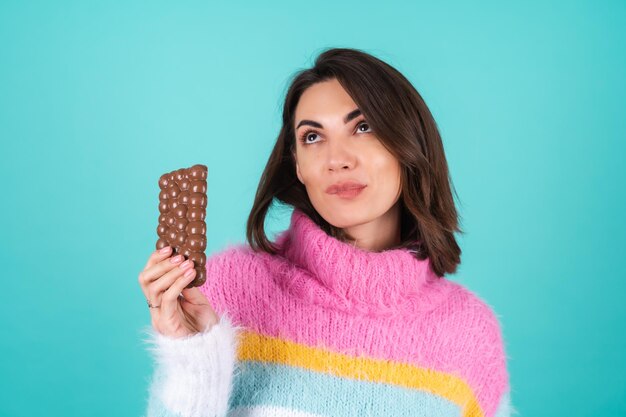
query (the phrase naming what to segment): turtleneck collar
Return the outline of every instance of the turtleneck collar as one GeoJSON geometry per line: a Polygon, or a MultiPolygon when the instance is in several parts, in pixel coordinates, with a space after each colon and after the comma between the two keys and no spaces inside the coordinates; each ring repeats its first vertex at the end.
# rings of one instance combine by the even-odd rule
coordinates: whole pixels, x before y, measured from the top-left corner
{"type": "Polygon", "coordinates": [[[394,316],[412,312],[430,310],[437,306],[449,291],[449,281],[437,277],[430,267],[429,258],[422,260],[417,259],[411,250],[403,248],[375,252],[364,250],[353,245],[339,240],[329,235],[304,213],[298,209],[294,209],[289,228],[277,237],[276,244],[279,249],[279,255],[289,261],[296,268],[279,268],[275,273],[281,286],[293,295],[312,303],[348,312],[373,316],[394,316]]]}

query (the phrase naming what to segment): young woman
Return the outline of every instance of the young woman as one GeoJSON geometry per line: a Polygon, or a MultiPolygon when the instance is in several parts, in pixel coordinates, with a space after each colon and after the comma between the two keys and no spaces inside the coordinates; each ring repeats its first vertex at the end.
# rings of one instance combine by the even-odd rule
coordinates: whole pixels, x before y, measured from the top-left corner
{"type": "Polygon", "coordinates": [[[499,320],[488,304],[463,286],[443,278],[457,269],[461,251],[453,234],[460,231],[442,141],[430,111],[411,83],[394,68],[360,49],[329,49],[318,56],[313,67],[297,73],[285,97],[282,129],[261,178],[247,226],[247,244],[235,245],[207,258],[207,281],[199,288],[184,288],[195,277],[191,263],[172,256],[170,247],[152,254],[138,279],[153,316],[148,339],[157,364],[151,384],[147,410],[149,416],[507,416],[512,412],[505,350],[499,320]],[[290,226],[271,243],[264,233],[264,219],[274,201],[293,207],[290,226]]]}

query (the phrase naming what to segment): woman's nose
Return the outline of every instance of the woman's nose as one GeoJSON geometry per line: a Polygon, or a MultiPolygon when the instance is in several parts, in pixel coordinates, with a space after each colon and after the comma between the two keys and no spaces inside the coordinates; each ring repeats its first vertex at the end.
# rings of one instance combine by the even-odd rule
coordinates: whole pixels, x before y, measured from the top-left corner
{"type": "Polygon", "coordinates": [[[335,171],[348,168],[353,168],[355,163],[355,155],[348,147],[346,139],[342,138],[334,139],[335,138],[329,140],[329,146],[327,146],[327,160],[328,170],[335,171]]]}

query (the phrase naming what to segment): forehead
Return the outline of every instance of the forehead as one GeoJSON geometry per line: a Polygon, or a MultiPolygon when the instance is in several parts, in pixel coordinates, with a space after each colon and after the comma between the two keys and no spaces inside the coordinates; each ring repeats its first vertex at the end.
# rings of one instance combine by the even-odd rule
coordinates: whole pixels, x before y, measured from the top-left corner
{"type": "Polygon", "coordinates": [[[304,91],[296,107],[295,118],[296,123],[303,118],[311,119],[329,117],[343,117],[347,112],[356,108],[356,105],[350,96],[336,79],[332,79],[324,82],[316,83],[304,91]]]}

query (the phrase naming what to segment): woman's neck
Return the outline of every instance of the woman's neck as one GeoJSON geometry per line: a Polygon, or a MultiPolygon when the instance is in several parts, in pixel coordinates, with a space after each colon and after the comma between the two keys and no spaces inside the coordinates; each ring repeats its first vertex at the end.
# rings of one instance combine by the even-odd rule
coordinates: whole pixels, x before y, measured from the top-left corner
{"type": "Polygon", "coordinates": [[[400,206],[399,201],[383,215],[369,222],[348,227],[343,229],[346,235],[346,242],[358,248],[372,252],[379,252],[398,245],[401,241],[400,206]]]}

